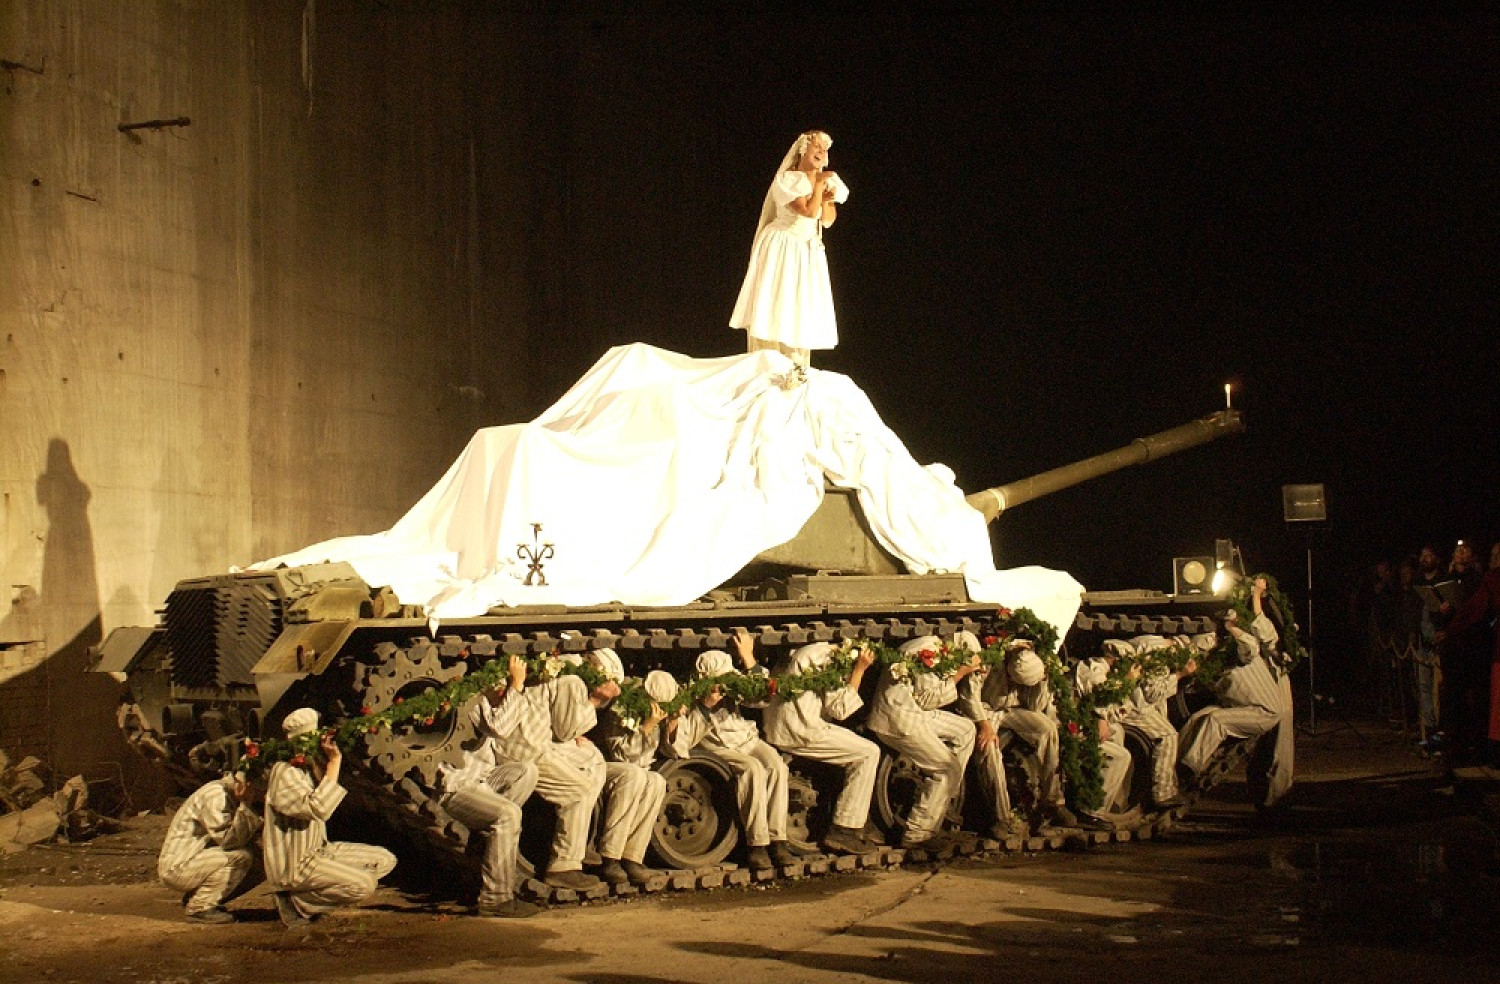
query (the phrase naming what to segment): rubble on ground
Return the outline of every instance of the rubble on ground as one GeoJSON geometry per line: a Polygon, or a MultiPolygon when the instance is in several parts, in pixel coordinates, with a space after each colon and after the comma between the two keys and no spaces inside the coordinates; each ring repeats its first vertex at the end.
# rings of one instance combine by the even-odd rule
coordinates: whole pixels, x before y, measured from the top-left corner
{"type": "Polygon", "coordinates": [[[47,769],[36,756],[28,756],[13,764],[4,752],[0,751],[0,844],[0,855],[19,852],[32,845],[60,839],[71,841],[86,840],[114,824],[88,808],[88,784],[81,775],[71,777],[50,794],[43,776],[47,769]]]}

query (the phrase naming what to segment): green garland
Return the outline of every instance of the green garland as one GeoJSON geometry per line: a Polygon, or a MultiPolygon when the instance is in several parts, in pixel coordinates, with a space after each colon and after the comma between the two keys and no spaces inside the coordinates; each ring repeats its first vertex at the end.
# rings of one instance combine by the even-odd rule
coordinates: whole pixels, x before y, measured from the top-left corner
{"type": "MultiPolygon", "coordinates": [[[[1102,758],[1095,711],[1127,700],[1139,681],[1129,675],[1132,667],[1141,667],[1141,678],[1157,672],[1179,672],[1190,658],[1197,662],[1196,678],[1205,686],[1214,687],[1232,661],[1234,639],[1226,632],[1215,649],[1205,653],[1180,642],[1117,660],[1105,681],[1086,695],[1078,695],[1058,651],[1058,631],[1028,609],[1001,609],[987,626],[979,656],[980,665],[1001,673],[1017,648],[1031,648],[1043,662],[1059,720],[1060,771],[1070,806],[1087,811],[1102,806],[1102,758]]],[[[622,680],[613,708],[627,727],[635,727],[650,717],[654,705],[669,716],[700,701],[716,687],[731,701],[743,704],[763,703],[776,696],[790,701],[807,692],[828,693],[846,685],[855,661],[864,650],[875,653],[874,665],[900,681],[918,673],[935,673],[950,679],[975,654],[947,645],[911,654],[878,642],[845,640],[830,652],[827,663],[814,671],[776,676],[736,673],[696,678],[682,685],[672,701],[654,702],[639,679],[622,680]]],[[[431,726],[484,691],[504,691],[509,675],[509,656],[493,659],[454,681],[396,702],[379,712],[363,707],[359,715],[319,732],[288,739],[246,740],[239,767],[255,775],[279,760],[300,766],[321,760],[319,739],[330,734],[341,748],[349,749],[369,733],[409,726],[431,726]]],[[[1249,627],[1254,617],[1251,590],[1257,577],[1267,580],[1266,600],[1282,615],[1280,661],[1289,671],[1305,654],[1290,616],[1293,610],[1273,576],[1258,574],[1235,583],[1227,602],[1241,626],[1249,627]]],[[[608,679],[593,663],[566,660],[556,653],[526,658],[526,680],[547,682],[561,675],[579,675],[591,691],[608,679]]]]}
{"type": "Polygon", "coordinates": [[[1102,754],[1092,706],[1087,699],[1080,700],[1073,688],[1067,669],[1057,653],[1038,650],[1038,654],[1043,660],[1059,721],[1059,760],[1065,795],[1073,809],[1094,810],[1103,804],[1102,754]]]}
{"type": "Polygon", "coordinates": [[[1105,708],[1124,703],[1145,679],[1159,673],[1179,673],[1190,660],[1200,663],[1195,675],[1202,673],[1202,665],[1206,655],[1191,644],[1174,642],[1145,652],[1121,656],[1115,661],[1104,682],[1097,685],[1087,695],[1093,708],[1105,708]],[[1137,667],[1141,670],[1138,676],[1131,676],[1131,670],[1137,667]]]}
{"type": "MultiPolygon", "coordinates": [[[[347,719],[336,726],[285,739],[245,740],[239,768],[254,776],[279,761],[287,761],[298,766],[322,760],[320,741],[322,734],[332,735],[341,749],[349,750],[366,735],[403,726],[430,726],[477,695],[504,686],[509,674],[509,656],[488,661],[472,672],[445,685],[405,698],[397,697],[392,706],[379,712],[363,706],[360,716],[347,719]]],[[[580,676],[591,689],[605,681],[605,675],[592,664],[570,662],[553,654],[527,658],[527,680],[549,680],[565,673],[580,676]]]]}
{"type": "MultiPolygon", "coordinates": [[[[883,643],[844,640],[832,651],[826,665],[804,673],[773,676],[737,673],[697,678],[681,685],[675,698],[664,703],[653,701],[639,680],[627,677],[612,705],[626,727],[634,727],[649,717],[654,703],[668,716],[701,700],[717,687],[735,703],[758,704],[777,696],[790,701],[807,692],[827,693],[845,686],[854,662],[863,650],[875,653],[874,665],[902,680],[918,673],[935,673],[949,678],[976,654],[946,644],[909,655],[883,643]]],[[[978,657],[982,666],[1005,673],[1006,661],[1018,645],[1033,649],[1044,662],[1061,722],[1060,737],[1063,778],[1080,806],[1096,803],[1100,797],[1100,757],[1096,730],[1081,726],[1089,719],[1076,700],[1057,650],[1058,631],[1028,609],[1001,609],[986,629],[978,657]]],[[[255,775],[279,760],[301,766],[322,759],[319,743],[322,734],[331,735],[342,749],[350,749],[367,734],[402,727],[430,726],[480,694],[506,688],[509,656],[493,659],[460,678],[402,700],[378,712],[365,706],[359,715],[317,732],[286,739],[246,740],[239,767],[255,775]]],[[[563,675],[579,675],[591,690],[607,681],[605,675],[591,663],[566,660],[556,653],[527,658],[527,681],[548,681],[563,675]]]]}
{"type": "MultiPolygon", "coordinates": [[[[1295,609],[1273,576],[1262,572],[1238,581],[1231,589],[1228,596],[1229,609],[1234,612],[1237,624],[1246,631],[1250,631],[1255,617],[1253,602],[1253,587],[1257,579],[1264,579],[1268,587],[1262,601],[1268,617],[1280,616],[1280,623],[1276,627],[1280,636],[1277,662],[1289,673],[1307,654],[1300,641],[1297,626],[1293,618],[1295,609]]],[[[1216,650],[1222,668],[1226,659],[1231,666],[1239,661],[1232,656],[1236,643],[1231,634],[1225,632],[1216,650]]],[[[1217,683],[1217,675],[1211,682],[1217,683]]]]}
{"type": "MultiPolygon", "coordinates": [[[[1152,674],[1180,672],[1190,660],[1201,660],[1204,656],[1193,645],[1174,642],[1143,653],[1121,656],[1113,664],[1105,680],[1077,698],[1078,717],[1090,722],[1096,721],[1099,710],[1126,703],[1142,681],[1152,674]],[[1139,667],[1138,676],[1132,676],[1132,669],[1139,667]]],[[[1086,728],[1080,722],[1087,739],[1079,748],[1076,785],[1070,785],[1070,803],[1090,811],[1103,805],[1102,772],[1102,752],[1096,724],[1086,728]]],[[[1065,778],[1070,774],[1066,762],[1064,768],[1065,778]]]]}

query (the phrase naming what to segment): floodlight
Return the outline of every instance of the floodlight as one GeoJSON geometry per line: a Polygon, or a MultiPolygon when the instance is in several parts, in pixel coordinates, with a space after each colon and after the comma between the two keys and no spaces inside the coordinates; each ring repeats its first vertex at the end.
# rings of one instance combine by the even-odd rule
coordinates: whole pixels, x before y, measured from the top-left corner
{"type": "Polygon", "coordinates": [[[1215,568],[1215,558],[1207,556],[1173,558],[1174,595],[1210,594],[1212,574],[1215,568]]]}
{"type": "Polygon", "coordinates": [[[1327,512],[1324,485],[1320,484],[1290,484],[1282,486],[1284,517],[1286,522],[1320,522],[1327,520],[1327,512]]]}

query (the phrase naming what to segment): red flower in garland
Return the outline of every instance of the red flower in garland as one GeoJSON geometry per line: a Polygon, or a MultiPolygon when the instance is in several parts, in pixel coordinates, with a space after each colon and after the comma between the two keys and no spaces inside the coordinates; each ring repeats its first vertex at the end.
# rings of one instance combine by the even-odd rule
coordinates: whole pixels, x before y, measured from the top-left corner
{"type": "Polygon", "coordinates": [[[771,696],[775,696],[778,691],[778,681],[774,678],[769,678],[767,684],[768,688],[768,692],[771,696]]]}
{"type": "Polygon", "coordinates": [[[379,729],[379,723],[370,725],[367,729],[368,733],[373,735],[378,733],[379,729]]]}
{"type": "Polygon", "coordinates": [[[424,718],[422,722],[423,726],[431,726],[434,724],[435,718],[430,716],[424,718]]]}
{"type": "Polygon", "coordinates": [[[300,767],[306,764],[306,756],[300,753],[293,756],[289,759],[289,764],[300,767]]]}
{"type": "Polygon", "coordinates": [[[367,705],[361,706],[361,716],[368,717],[372,716],[374,713],[373,709],[367,705]]]}
{"type": "Polygon", "coordinates": [[[983,641],[983,645],[987,648],[996,646],[1000,640],[1000,637],[992,634],[984,637],[983,641]]]}
{"type": "Polygon", "coordinates": [[[1011,609],[1004,607],[1000,607],[997,611],[997,617],[1001,619],[1008,619],[1013,616],[1013,612],[1011,609]]]}
{"type": "Polygon", "coordinates": [[[929,668],[933,667],[938,658],[938,654],[931,650],[924,650],[919,653],[919,659],[925,666],[929,668]]]}
{"type": "Polygon", "coordinates": [[[1067,725],[1068,730],[1071,735],[1076,737],[1082,732],[1077,722],[1069,721],[1067,725]]]}
{"type": "Polygon", "coordinates": [[[399,696],[394,699],[394,704],[399,705],[404,703],[404,698],[399,696]]]}
{"type": "Polygon", "coordinates": [[[244,756],[247,760],[257,758],[260,754],[260,747],[253,742],[247,742],[245,746],[244,756]]]}

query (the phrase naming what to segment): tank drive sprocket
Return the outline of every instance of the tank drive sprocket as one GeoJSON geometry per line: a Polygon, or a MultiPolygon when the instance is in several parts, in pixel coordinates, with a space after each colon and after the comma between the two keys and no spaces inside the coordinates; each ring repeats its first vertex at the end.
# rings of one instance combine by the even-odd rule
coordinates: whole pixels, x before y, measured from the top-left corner
{"type": "MultiPolygon", "coordinates": [[[[434,796],[437,791],[441,765],[461,766],[464,744],[474,737],[466,707],[455,707],[434,717],[431,724],[416,722],[410,727],[382,728],[364,737],[368,765],[389,782],[412,778],[434,796]]],[[[386,642],[375,648],[380,662],[368,669],[360,686],[363,706],[378,714],[405,700],[432,689],[445,686],[466,674],[468,651],[447,638],[438,642],[414,637],[405,648],[386,642]]]]}

